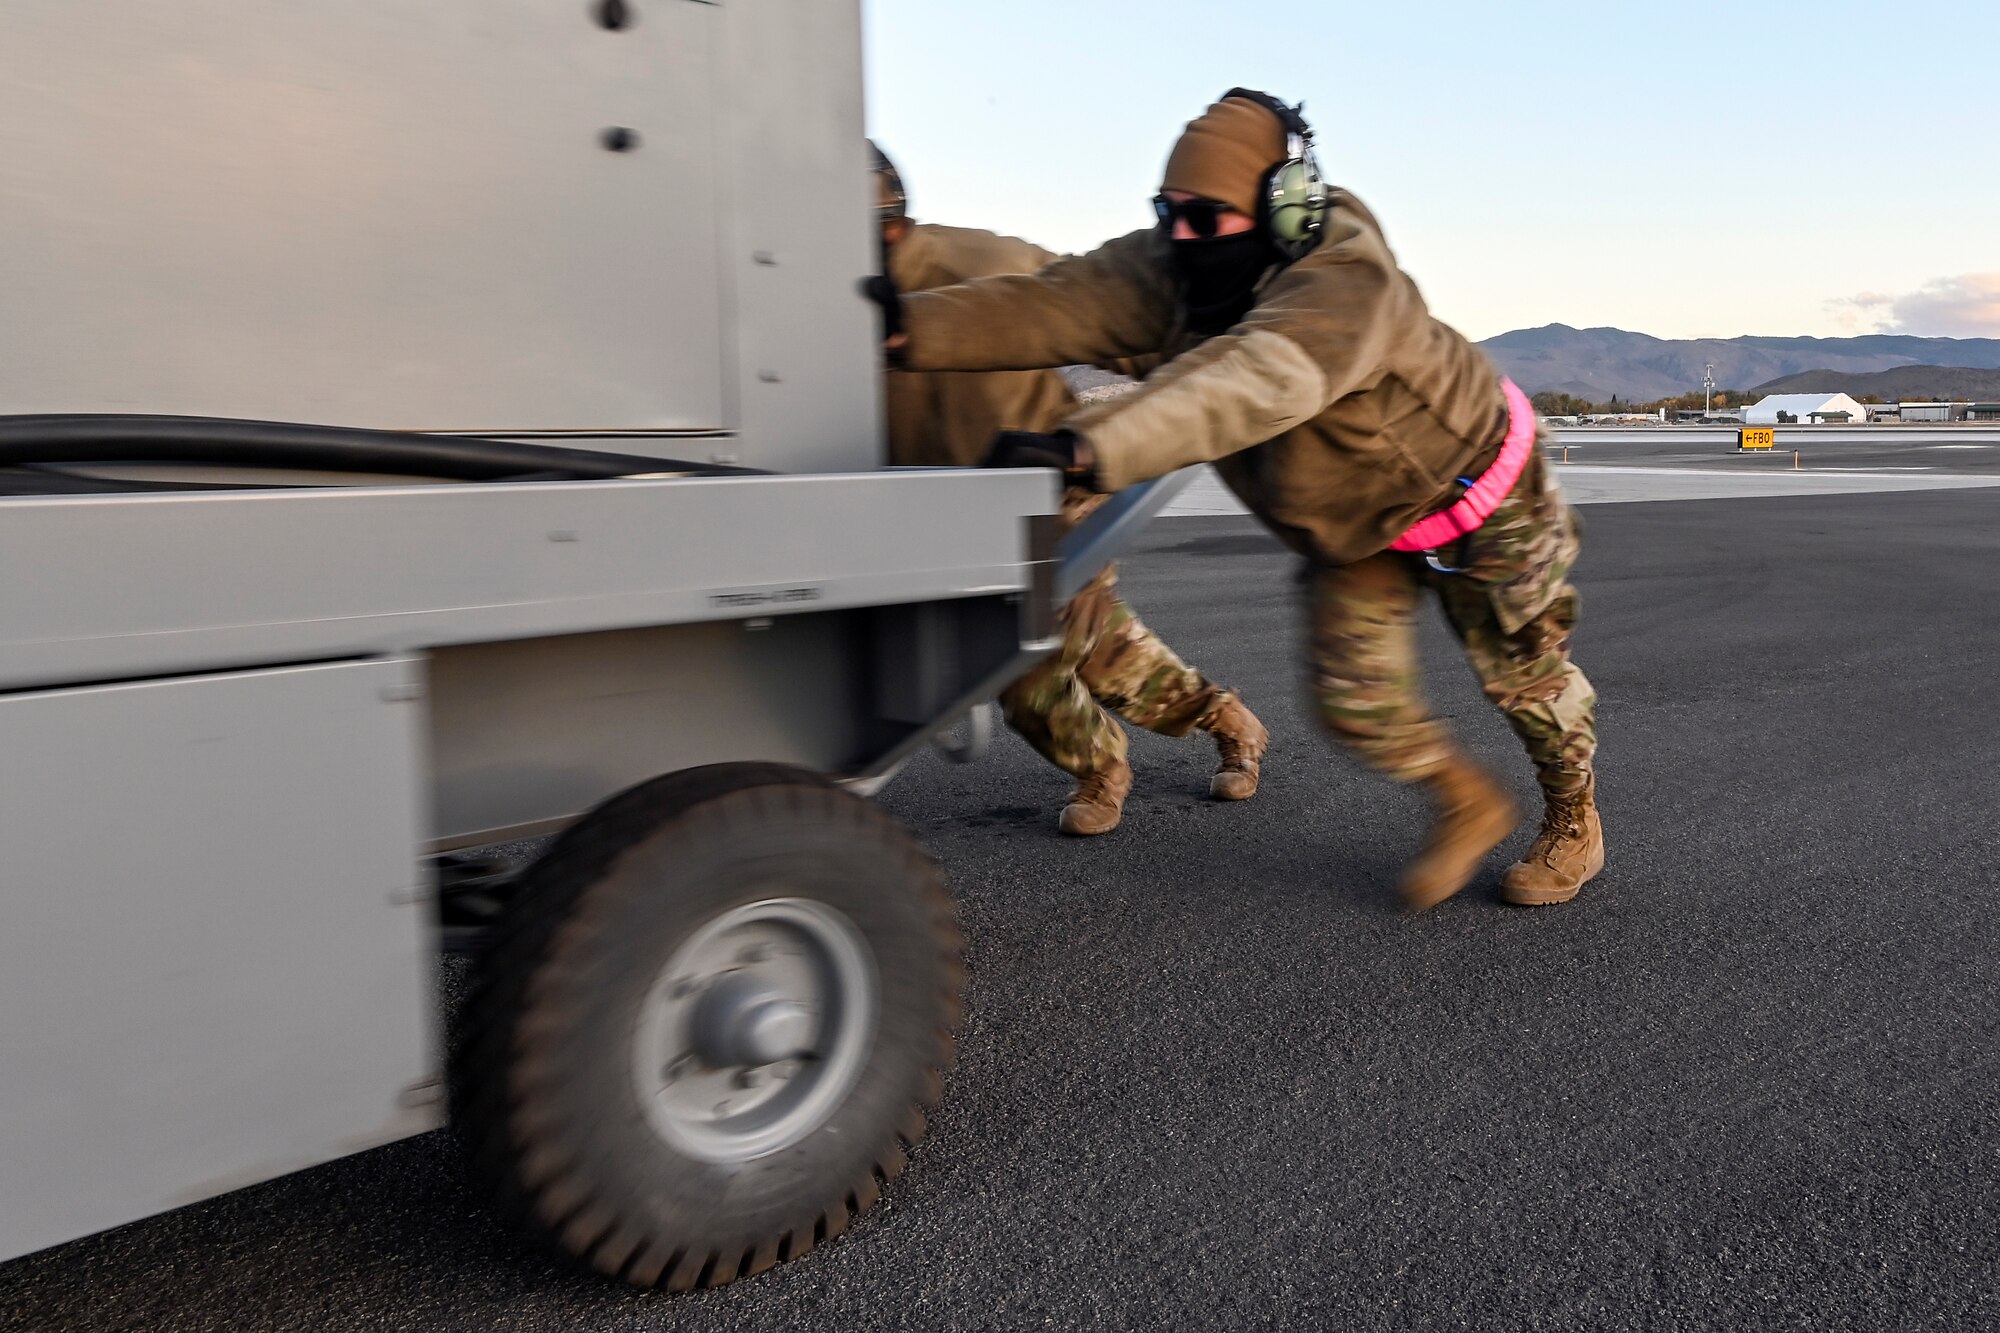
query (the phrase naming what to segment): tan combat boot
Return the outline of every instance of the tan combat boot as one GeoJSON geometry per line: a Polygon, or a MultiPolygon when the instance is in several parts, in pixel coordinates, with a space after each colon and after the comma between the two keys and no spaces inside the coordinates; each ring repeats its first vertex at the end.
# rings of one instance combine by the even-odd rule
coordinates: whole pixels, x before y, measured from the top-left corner
{"type": "Polygon", "coordinates": [[[1258,790],[1261,762],[1269,743],[1268,731],[1236,694],[1230,693],[1216,710],[1199,725],[1215,737],[1219,758],[1218,767],[1211,781],[1210,794],[1214,799],[1236,801],[1249,799],[1258,790]]]}
{"type": "Polygon", "coordinates": [[[1602,871],[1606,855],[1600,818],[1594,804],[1594,775],[1577,793],[1545,793],[1545,812],[1539,836],[1520,862],[1509,869],[1502,881],[1502,898],[1509,903],[1527,906],[1557,904],[1575,898],[1582,885],[1602,871]]]}
{"type": "Polygon", "coordinates": [[[1436,818],[1426,843],[1404,871],[1400,887],[1406,905],[1413,911],[1424,911],[1456,893],[1470,881],[1485,856],[1511,834],[1518,825],[1518,808],[1482,768],[1465,756],[1454,754],[1447,765],[1424,782],[1436,806],[1436,818]]]}
{"type": "Polygon", "coordinates": [[[1129,764],[1121,760],[1111,766],[1083,777],[1061,813],[1059,823],[1060,832],[1074,836],[1092,836],[1110,832],[1120,824],[1123,802],[1132,788],[1133,776],[1129,764]]]}

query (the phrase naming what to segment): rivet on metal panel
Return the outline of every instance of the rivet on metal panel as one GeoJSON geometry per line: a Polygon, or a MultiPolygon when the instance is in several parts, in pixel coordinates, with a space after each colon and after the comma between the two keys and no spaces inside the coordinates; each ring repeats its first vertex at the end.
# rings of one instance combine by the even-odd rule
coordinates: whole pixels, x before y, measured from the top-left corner
{"type": "Polygon", "coordinates": [[[573,530],[556,530],[548,533],[548,541],[558,543],[572,543],[580,540],[579,535],[573,530]]]}
{"type": "Polygon", "coordinates": [[[603,130],[600,137],[603,147],[614,152],[630,152],[640,145],[641,137],[637,131],[628,127],[611,127],[603,130]]]}
{"type": "Polygon", "coordinates": [[[384,686],[379,690],[379,697],[385,702],[395,703],[416,701],[423,698],[422,686],[412,681],[384,686]]]}
{"type": "Polygon", "coordinates": [[[761,382],[770,383],[776,383],[780,382],[780,375],[775,371],[766,369],[758,371],[758,378],[761,382]]]}
{"type": "Polygon", "coordinates": [[[755,264],[762,266],[777,266],[778,260],[774,252],[767,250],[758,250],[753,252],[752,259],[755,264]]]}
{"type": "Polygon", "coordinates": [[[620,31],[629,27],[635,22],[637,17],[625,0],[600,0],[594,7],[595,18],[599,25],[610,31],[620,31]]]}

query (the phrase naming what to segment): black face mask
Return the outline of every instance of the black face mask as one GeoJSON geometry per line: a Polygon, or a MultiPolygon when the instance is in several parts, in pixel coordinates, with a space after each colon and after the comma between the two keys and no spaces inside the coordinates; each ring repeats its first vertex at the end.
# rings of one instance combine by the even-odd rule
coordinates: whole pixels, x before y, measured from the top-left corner
{"type": "Polygon", "coordinates": [[[1181,286],[1181,298],[1189,330],[1204,337],[1219,334],[1240,321],[1254,303],[1254,289],[1260,276],[1279,259],[1259,228],[1231,235],[1205,239],[1172,241],[1172,251],[1181,286]]]}

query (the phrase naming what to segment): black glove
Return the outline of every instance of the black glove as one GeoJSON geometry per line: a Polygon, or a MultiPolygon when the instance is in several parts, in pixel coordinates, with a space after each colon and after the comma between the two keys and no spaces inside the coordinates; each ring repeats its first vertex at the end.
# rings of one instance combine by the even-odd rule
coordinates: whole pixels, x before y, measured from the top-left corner
{"type": "Polygon", "coordinates": [[[1093,483],[1092,470],[1079,464],[1077,458],[1078,438],[1073,431],[1059,430],[1052,433],[1004,431],[997,434],[982,461],[982,466],[994,468],[1017,467],[1052,468],[1061,471],[1069,484],[1089,486],[1093,483]]]}
{"type": "Polygon", "coordinates": [[[893,281],[887,275],[876,275],[862,280],[860,287],[862,294],[877,305],[882,313],[884,342],[903,333],[902,304],[900,294],[893,281]]]}

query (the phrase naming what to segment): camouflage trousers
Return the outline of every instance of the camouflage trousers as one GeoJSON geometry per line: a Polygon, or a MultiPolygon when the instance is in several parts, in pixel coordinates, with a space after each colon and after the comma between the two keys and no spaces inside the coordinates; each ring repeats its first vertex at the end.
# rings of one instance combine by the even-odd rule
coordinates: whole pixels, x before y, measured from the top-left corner
{"type": "Polygon", "coordinates": [[[1369,766],[1401,781],[1419,781],[1439,770],[1453,750],[1449,732],[1430,712],[1419,691],[1414,618],[1426,588],[1435,594],[1488,699],[1502,712],[1523,743],[1546,791],[1573,792],[1589,781],[1595,748],[1594,690],[1568,654],[1580,600],[1567,578],[1580,550],[1579,526],[1538,446],[1518,484],[1482,527],[1438,557],[1462,572],[1439,573],[1418,555],[1386,551],[1348,565],[1317,567],[1310,573],[1310,649],[1316,699],[1323,722],[1343,745],[1369,766]]]}
{"type": "Polygon", "coordinates": [[[1062,648],[1010,686],[1000,697],[1007,723],[1056,767],[1080,778],[1126,759],[1129,740],[1111,713],[1152,732],[1175,737],[1187,735],[1230,695],[1188,666],[1137,618],[1117,594],[1116,566],[1110,566],[1072,599],[1061,611],[1062,648]]]}

